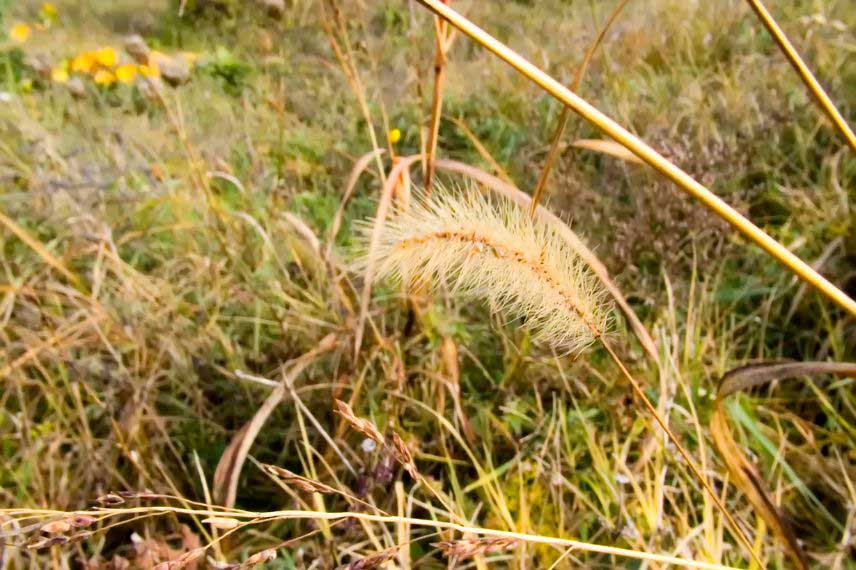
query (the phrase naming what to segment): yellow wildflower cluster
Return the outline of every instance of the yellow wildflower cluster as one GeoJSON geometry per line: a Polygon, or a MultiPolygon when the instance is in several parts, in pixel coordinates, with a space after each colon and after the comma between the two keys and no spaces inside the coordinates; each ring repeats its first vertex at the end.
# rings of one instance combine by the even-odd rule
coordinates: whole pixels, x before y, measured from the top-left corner
{"type": "Polygon", "coordinates": [[[70,59],[63,60],[51,70],[51,81],[63,84],[68,82],[73,74],[87,75],[91,77],[95,84],[107,87],[117,82],[125,84],[132,84],[140,71],[136,64],[120,64],[118,52],[110,46],[91,51],[84,52],[70,59]]]}
{"type": "MultiPolygon", "coordinates": [[[[118,83],[129,85],[134,83],[138,77],[153,78],[162,76],[160,71],[176,59],[166,54],[154,50],[147,54],[142,63],[120,61],[119,55],[115,49],[109,46],[81,53],[54,70],[52,76],[55,81],[62,83],[69,79],[69,73],[73,73],[90,76],[95,84],[105,87],[118,83]]],[[[198,57],[196,53],[182,52],[177,57],[183,58],[188,66],[193,66],[198,57]]]]}
{"type": "Polygon", "coordinates": [[[43,22],[50,23],[55,23],[58,17],[58,12],[56,6],[50,2],[46,2],[41,5],[40,11],[40,16],[43,22]]]}
{"type": "MultiPolygon", "coordinates": [[[[143,43],[143,53],[129,52],[132,57],[131,61],[123,61],[115,47],[107,46],[83,52],[62,61],[50,68],[51,81],[61,84],[67,84],[76,76],[87,76],[98,86],[109,87],[117,83],[132,85],[139,77],[150,78],[160,77],[162,73],[167,77],[167,68],[176,69],[175,62],[180,61],[186,70],[193,67],[199,55],[191,52],[182,52],[173,57],[155,50],[149,50],[143,43]]],[[[8,30],[8,36],[14,43],[25,44],[36,30],[45,29],[57,21],[58,13],[56,6],[50,2],[44,2],[39,10],[40,22],[33,24],[22,22],[15,22],[8,30]]],[[[79,85],[80,79],[74,79],[79,85]]]]}
{"type": "MultiPolygon", "coordinates": [[[[81,53],[74,57],[70,61],[65,63],[68,67],[66,71],[90,76],[97,85],[108,86],[114,84],[119,78],[119,69],[123,70],[121,74],[123,78],[131,77],[126,82],[132,82],[135,74],[129,74],[124,65],[117,68],[119,61],[118,52],[112,47],[107,46],[98,49],[81,53]]],[[[68,78],[67,74],[59,74],[60,78],[68,78]]]]}

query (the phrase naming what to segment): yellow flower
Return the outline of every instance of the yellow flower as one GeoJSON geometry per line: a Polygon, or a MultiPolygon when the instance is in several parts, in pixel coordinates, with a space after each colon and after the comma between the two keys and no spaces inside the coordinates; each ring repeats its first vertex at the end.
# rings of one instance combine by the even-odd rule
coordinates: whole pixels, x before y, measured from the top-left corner
{"type": "Polygon", "coordinates": [[[115,74],[118,81],[125,84],[132,84],[134,81],[138,72],[137,66],[133,64],[125,64],[119,66],[116,70],[115,74]]]}
{"type": "Polygon", "coordinates": [[[116,82],[116,76],[111,72],[107,70],[103,69],[95,73],[93,80],[96,84],[101,86],[108,87],[112,85],[116,82]]]}
{"type": "Polygon", "coordinates": [[[75,56],[71,64],[71,68],[73,72],[87,73],[91,73],[96,63],[95,55],[91,52],[87,52],[75,56]]]}
{"type": "Polygon", "coordinates": [[[118,55],[114,48],[110,47],[105,47],[95,51],[95,59],[100,65],[107,68],[111,68],[115,66],[118,60],[118,55]]]}
{"type": "Polygon", "coordinates": [[[390,130],[388,134],[389,142],[393,145],[400,141],[402,134],[399,128],[395,128],[390,130]]]}
{"type": "Polygon", "coordinates": [[[184,51],[180,53],[190,66],[193,66],[199,58],[199,54],[194,52],[184,51]]]}
{"type": "Polygon", "coordinates": [[[9,35],[12,40],[18,43],[24,43],[28,40],[32,33],[32,28],[28,24],[21,22],[17,22],[9,31],[9,35]]]}
{"type": "Polygon", "coordinates": [[[51,70],[51,80],[57,83],[64,84],[69,81],[69,74],[67,69],[62,66],[58,66],[51,70]]]}
{"type": "Polygon", "coordinates": [[[53,3],[49,2],[44,2],[41,7],[40,12],[41,19],[48,22],[54,22],[57,20],[58,12],[56,7],[53,3]]]}
{"type": "Polygon", "coordinates": [[[157,65],[153,64],[147,65],[141,64],[138,68],[139,73],[145,77],[159,77],[160,75],[159,69],[157,65]]]}

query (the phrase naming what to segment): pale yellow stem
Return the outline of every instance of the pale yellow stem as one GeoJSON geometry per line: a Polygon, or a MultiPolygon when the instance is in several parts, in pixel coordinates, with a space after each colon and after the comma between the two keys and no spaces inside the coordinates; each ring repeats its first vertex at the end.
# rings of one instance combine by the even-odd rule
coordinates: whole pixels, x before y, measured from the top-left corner
{"type": "Polygon", "coordinates": [[[849,125],[801,57],[771,14],[760,0],[747,0],[754,11],[778,45],[824,112],[847,141],[852,150],[856,150],[856,136],[849,125]]]}
{"type": "Polygon", "coordinates": [[[349,519],[389,524],[403,524],[456,531],[466,535],[488,536],[506,538],[530,543],[560,546],[572,549],[685,567],[709,570],[737,570],[736,568],[715,563],[699,561],[662,554],[657,554],[579,541],[570,539],[468,526],[450,522],[401,516],[379,515],[356,511],[338,512],[290,510],[267,512],[253,512],[240,510],[216,509],[191,509],[179,507],[151,505],[149,506],[122,508],[109,508],[86,511],[65,512],[52,510],[22,509],[0,510],[0,514],[11,515],[27,515],[41,517],[75,514],[101,517],[132,514],[155,515],[161,513],[169,513],[216,517],[229,517],[237,519],[251,519],[249,524],[256,524],[276,520],[288,520],[303,519],[331,521],[349,519]]]}
{"type": "Polygon", "coordinates": [[[824,294],[852,315],[856,317],[856,302],[806,263],[688,174],[670,162],[647,144],[546,73],[528,61],[456,11],[439,0],[418,0],[425,6],[448,21],[478,43],[502,59],[532,81],[656,169],[686,192],[703,203],[718,216],[725,220],[802,279],[824,294]]]}

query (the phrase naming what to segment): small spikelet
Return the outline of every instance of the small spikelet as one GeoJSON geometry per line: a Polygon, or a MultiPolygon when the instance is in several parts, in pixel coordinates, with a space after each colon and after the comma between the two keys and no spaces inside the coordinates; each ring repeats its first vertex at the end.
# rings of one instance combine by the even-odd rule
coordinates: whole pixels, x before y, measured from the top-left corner
{"type": "MultiPolygon", "coordinates": [[[[530,218],[525,211],[504,198],[488,199],[476,189],[469,188],[458,191],[436,191],[429,197],[420,197],[405,211],[399,211],[384,224],[379,243],[359,264],[364,268],[374,266],[379,276],[399,280],[409,284],[421,282],[450,287],[453,292],[483,297],[505,314],[515,317],[523,317],[535,340],[569,352],[580,351],[606,332],[610,314],[601,289],[595,278],[551,226],[530,218]]],[[[371,231],[370,226],[365,226],[367,236],[371,231]]]]}

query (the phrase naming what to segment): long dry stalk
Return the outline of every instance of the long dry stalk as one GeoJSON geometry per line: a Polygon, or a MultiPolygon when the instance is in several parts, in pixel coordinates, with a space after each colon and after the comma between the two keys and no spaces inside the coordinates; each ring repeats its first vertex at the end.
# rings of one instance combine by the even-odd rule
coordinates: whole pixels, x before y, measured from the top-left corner
{"type": "Polygon", "coordinates": [[[4,226],[35,252],[44,261],[68,279],[68,281],[84,293],[86,292],[86,287],[77,275],[70,270],[61,260],[57,258],[38,240],[29,234],[26,230],[13,220],[0,211],[0,225],[4,226]]]}
{"type": "MultiPolygon", "coordinates": [[[[551,142],[551,146],[546,159],[533,194],[530,215],[534,217],[547,183],[553,164],[558,156],[562,137],[570,116],[570,110],[569,106],[563,106],[551,142]]],[[[574,93],[578,91],[590,62],[595,52],[602,42],[608,31],[629,0],[621,0],[608,17],[594,41],[587,50],[581,63],[576,72],[571,88],[574,93]]]]}
{"type": "Polygon", "coordinates": [[[852,150],[856,151],[856,135],[821,85],[769,11],[760,0],[746,0],[775,41],[823,111],[846,140],[852,150]]]}
{"type": "Polygon", "coordinates": [[[427,8],[446,19],[453,25],[604,132],[675,183],[683,190],[698,200],[798,276],[813,286],[852,315],[856,317],[856,302],[843,291],[817,272],[813,268],[688,174],[668,160],[650,146],[593,106],[458,12],[438,0],[418,0],[427,8]]]}
{"type": "MultiPolygon", "coordinates": [[[[435,16],[435,45],[434,78],[432,97],[432,105],[428,137],[426,146],[427,162],[425,173],[425,191],[430,193],[435,169],[433,162],[436,154],[439,134],[439,127],[442,113],[443,93],[445,83],[447,42],[447,22],[439,16],[435,16]]],[[[440,0],[445,4],[449,4],[449,0],[440,0]]]]}
{"type": "Polygon", "coordinates": [[[381,158],[380,148],[375,130],[374,124],[366,95],[366,91],[354,61],[346,26],[342,24],[341,12],[335,0],[329,0],[333,15],[332,19],[328,14],[323,1],[318,3],[321,13],[320,22],[327,36],[331,46],[353,92],[357,98],[360,109],[366,124],[367,130],[374,152],[373,156],[380,179],[385,182],[385,172],[381,158]],[[330,22],[335,23],[342,37],[344,45],[343,49],[330,22]]]}
{"type": "MultiPolygon", "coordinates": [[[[134,515],[141,517],[167,514],[188,515],[199,517],[228,517],[241,521],[241,527],[281,520],[301,520],[336,521],[348,519],[386,524],[405,524],[413,526],[455,531],[465,535],[502,538],[535,544],[551,545],[582,551],[665,564],[705,570],[738,570],[734,567],[662,554],[657,554],[558,537],[498,530],[464,525],[445,521],[400,516],[382,515],[356,511],[334,512],[303,510],[288,510],[265,512],[255,512],[243,510],[174,507],[166,505],[149,505],[140,507],[118,508],[106,508],[90,511],[67,512],[54,510],[26,509],[0,509],[0,515],[8,517],[53,519],[68,516],[86,516],[101,519],[113,516],[134,515]]],[[[0,533],[0,537],[11,537],[0,533]]]]}

